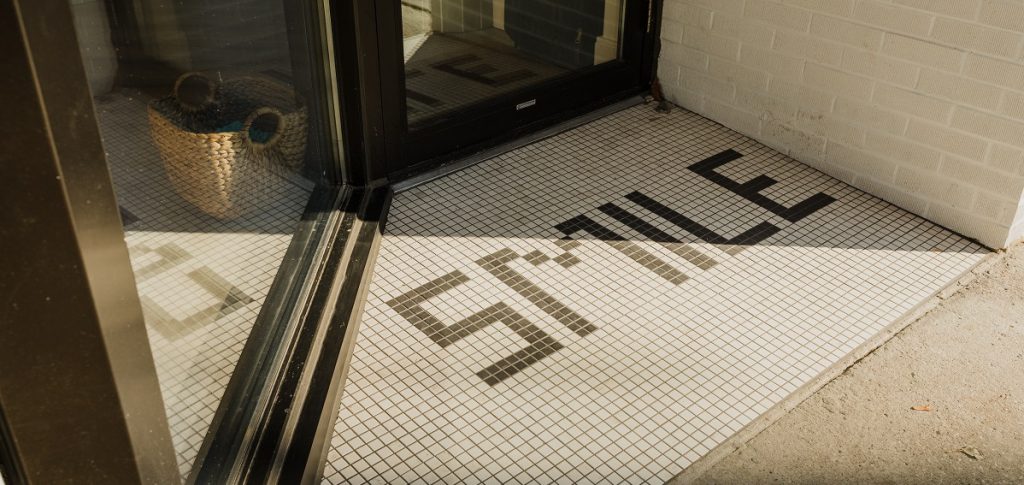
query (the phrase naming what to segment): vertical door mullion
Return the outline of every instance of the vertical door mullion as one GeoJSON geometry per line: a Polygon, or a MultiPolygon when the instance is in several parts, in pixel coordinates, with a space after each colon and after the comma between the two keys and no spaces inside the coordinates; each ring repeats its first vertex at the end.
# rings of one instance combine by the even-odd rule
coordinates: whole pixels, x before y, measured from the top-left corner
{"type": "Polygon", "coordinates": [[[0,253],[0,294],[4,295],[0,316],[0,397],[7,459],[16,460],[14,480],[35,483],[179,483],[180,478],[133,275],[84,69],[75,59],[79,51],[68,2],[4,1],[0,3],[0,46],[3,77],[2,85],[11,115],[0,118],[0,129],[7,145],[0,153],[0,204],[0,239],[5,247],[0,253]]]}
{"type": "Polygon", "coordinates": [[[378,45],[377,0],[329,0],[332,14],[332,29],[334,46],[336,75],[339,82],[342,124],[346,139],[345,161],[348,173],[346,184],[359,187],[377,185],[386,181],[389,152],[385,138],[388,115],[382,106],[383,99],[387,94],[386,80],[382,78],[381,67],[382,61],[378,45]]]}
{"type": "Polygon", "coordinates": [[[373,0],[376,7],[377,40],[381,91],[381,106],[384,119],[384,137],[386,153],[386,167],[389,174],[406,168],[406,152],[404,148],[407,129],[405,85],[404,52],[402,31],[401,0],[373,0]]]}

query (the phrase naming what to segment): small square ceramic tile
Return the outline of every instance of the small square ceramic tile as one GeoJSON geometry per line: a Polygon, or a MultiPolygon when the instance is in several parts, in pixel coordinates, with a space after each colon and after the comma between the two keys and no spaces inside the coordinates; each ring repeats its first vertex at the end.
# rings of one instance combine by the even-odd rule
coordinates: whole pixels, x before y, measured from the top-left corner
{"type": "Polygon", "coordinates": [[[825,175],[708,120],[680,109],[666,116],[639,105],[397,195],[377,263],[336,426],[338,435],[355,428],[360,440],[332,439],[324,482],[662,483],[976,264],[987,252],[969,241],[825,175]],[[407,447],[397,429],[416,430],[416,448],[407,447]],[[381,461],[395,453],[400,464],[381,461]]]}

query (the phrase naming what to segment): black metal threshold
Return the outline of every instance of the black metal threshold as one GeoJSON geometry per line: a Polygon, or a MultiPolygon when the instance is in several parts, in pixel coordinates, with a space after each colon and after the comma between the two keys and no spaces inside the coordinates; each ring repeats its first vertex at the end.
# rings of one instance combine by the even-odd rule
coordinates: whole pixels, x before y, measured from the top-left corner
{"type": "Polygon", "coordinates": [[[346,376],[373,271],[373,267],[385,229],[386,220],[394,192],[390,186],[366,189],[343,267],[331,288],[334,311],[326,311],[317,328],[316,343],[309,356],[309,362],[314,363],[298,391],[303,397],[298,413],[293,413],[283,443],[268,475],[271,483],[315,483],[322,475],[328,446],[337,415],[346,376]]]}
{"type": "Polygon", "coordinates": [[[392,194],[390,187],[368,188],[329,188],[312,199],[280,272],[237,365],[188,483],[212,484],[235,483],[293,483],[316,480],[337,411],[347,361],[354,342],[366,292],[392,194]]]}
{"type": "Polygon", "coordinates": [[[314,293],[322,279],[333,274],[326,255],[347,239],[355,214],[345,209],[354,196],[352,190],[346,187],[321,186],[315,189],[287,251],[237,363],[191,472],[186,483],[226,483],[237,480],[246,468],[246,457],[261,439],[270,424],[266,418],[269,409],[270,397],[280,386],[282,371],[294,348],[294,342],[298,337],[302,315],[321,312],[315,305],[314,293]]]}

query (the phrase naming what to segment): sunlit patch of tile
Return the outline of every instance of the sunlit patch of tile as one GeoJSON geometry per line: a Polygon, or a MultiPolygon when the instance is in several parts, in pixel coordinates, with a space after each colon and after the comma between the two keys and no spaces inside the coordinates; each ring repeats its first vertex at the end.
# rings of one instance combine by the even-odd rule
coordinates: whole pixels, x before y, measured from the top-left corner
{"type": "Polygon", "coordinates": [[[979,262],[987,251],[970,241],[827,176],[706,119],[681,110],[664,116],[640,105],[397,195],[391,212],[354,353],[323,481],[327,482],[662,483],[979,262]]]}

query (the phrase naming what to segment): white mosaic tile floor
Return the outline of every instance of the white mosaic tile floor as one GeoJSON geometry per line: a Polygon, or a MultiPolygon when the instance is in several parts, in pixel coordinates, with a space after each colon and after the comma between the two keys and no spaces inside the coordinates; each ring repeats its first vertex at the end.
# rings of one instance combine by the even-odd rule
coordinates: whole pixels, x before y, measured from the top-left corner
{"type": "Polygon", "coordinates": [[[203,214],[175,193],[168,180],[158,152],[152,142],[146,111],[147,97],[128,91],[97,98],[96,106],[114,185],[125,226],[125,235],[146,320],[148,333],[179,465],[183,477],[189,473],[246,340],[276,274],[311,191],[299,181],[278,180],[263,204],[249,215],[223,222],[203,214]]]}
{"type": "Polygon", "coordinates": [[[666,116],[640,105],[398,195],[394,201],[350,370],[324,476],[326,483],[662,483],[977,263],[987,252],[972,242],[807,167],[734,132],[680,109],[666,116]],[[727,241],[756,226],[744,241],[727,241]],[[723,155],[693,169],[687,168],[717,154],[723,155]],[[785,210],[809,198],[802,211],[785,210]]]}

